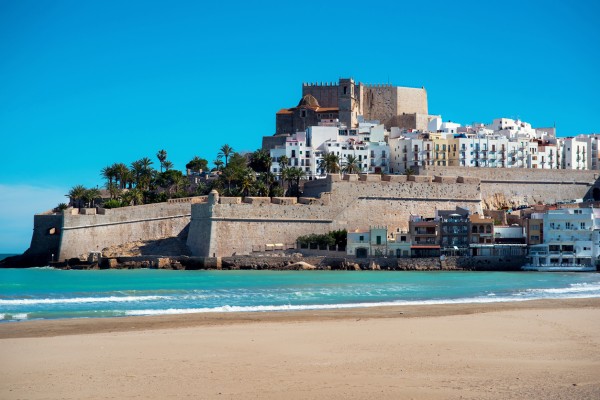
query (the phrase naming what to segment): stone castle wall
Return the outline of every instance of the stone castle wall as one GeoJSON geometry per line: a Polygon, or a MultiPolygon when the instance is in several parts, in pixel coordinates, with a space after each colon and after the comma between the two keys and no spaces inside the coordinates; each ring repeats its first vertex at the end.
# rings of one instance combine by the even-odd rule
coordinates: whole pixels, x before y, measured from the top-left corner
{"type": "Polygon", "coordinates": [[[80,213],[76,213],[78,209],[73,209],[75,214],[66,212],[63,216],[59,254],[58,260],[62,260],[87,254],[92,251],[101,251],[104,247],[114,246],[134,241],[155,240],[179,235],[189,224],[191,213],[191,203],[159,203],[146,205],[111,209],[99,209],[101,213],[96,213],[96,209],[84,210],[80,213]]]}
{"type": "Polygon", "coordinates": [[[59,251],[63,214],[55,214],[47,213],[45,214],[39,214],[34,216],[34,227],[30,246],[27,252],[28,255],[35,256],[41,256],[49,261],[56,258],[59,251]]]}
{"type": "Polygon", "coordinates": [[[193,205],[188,245],[194,255],[218,257],[251,253],[254,248],[277,243],[294,243],[298,236],[341,229],[355,230],[377,225],[387,226],[390,230],[407,229],[410,215],[433,215],[436,209],[454,209],[457,205],[475,212],[481,212],[480,195],[477,182],[457,183],[457,179],[440,182],[425,182],[407,181],[403,182],[381,181],[379,175],[372,175],[369,180],[350,179],[344,182],[330,176],[327,180],[306,183],[305,189],[310,191],[312,185],[317,186],[316,190],[331,189],[309,204],[296,204],[292,205],[276,204],[272,201],[249,204],[212,195],[207,204],[193,205]]]}
{"type": "MultiPolygon", "coordinates": [[[[354,83],[354,99],[353,104],[340,105],[339,83],[305,83],[302,87],[302,96],[310,94],[317,99],[321,107],[340,107],[340,113],[353,110],[362,115],[368,120],[378,120],[389,128],[397,121],[395,118],[404,114],[418,114],[426,116],[428,112],[427,91],[423,88],[414,88],[393,86],[389,84],[366,85],[359,83],[354,83]]],[[[416,124],[423,121],[416,121],[409,126],[401,126],[413,129],[423,124],[416,124]]],[[[411,121],[401,121],[406,124],[411,121]]],[[[341,113],[339,117],[343,119],[341,113]]]]}
{"type": "Polygon", "coordinates": [[[317,99],[321,107],[338,107],[338,94],[339,86],[337,82],[333,83],[327,83],[324,85],[321,81],[321,84],[309,84],[305,83],[302,87],[302,97],[309,94],[317,99]]]}
{"type": "Polygon", "coordinates": [[[495,209],[503,206],[530,205],[540,202],[550,204],[575,199],[591,199],[593,195],[593,190],[600,187],[600,182],[597,182],[599,175],[598,171],[548,170],[537,169],[477,168],[429,166],[418,168],[418,175],[460,175],[476,177],[481,181],[481,192],[484,208],[495,209]]]}
{"type": "Polygon", "coordinates": [[[218,202],[193,204],[195,200],[186,199],[184,203],[162,203],[108,210],[98,209],[67,210],[63,215],[42,214],[34,216],[34,230],[28,254],[45,256],[48,260],[53,253],[55,260],[63,260],[129,242],[161,239],[180,235],[191,221],[187,244],[195,255],[218,256],[250,253],[255,246],[264,248],[265,244],[294,243],[298,236],[314,233],[324,233],[338,229],[364,229],[376,225],[388,226],[390,230],[406,229],[410,215],[433,216],[436,209],[454,209],[457,205],[479,213],[483,207],[496,209],[503,205],[531,204],[538,201],[549,202],[578,198],[588,198],[594,189],[600,190],[595,171],[463,168],[458,167],[420,168],[419,175],[410,176],[348,175],[343,179],[336,175],[330,175],[325,179],[306,182],[303,194],[309,198],[291,199],[248,198],[243,202],[237,198],[221,198],[218,202]]]}

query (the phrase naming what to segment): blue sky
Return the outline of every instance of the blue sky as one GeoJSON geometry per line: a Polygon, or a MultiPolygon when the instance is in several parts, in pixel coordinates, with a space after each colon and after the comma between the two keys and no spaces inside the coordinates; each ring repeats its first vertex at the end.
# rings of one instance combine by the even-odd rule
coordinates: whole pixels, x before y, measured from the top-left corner
{"type": "Polygon", "coordinates": [[[533,1],[482,1],[360,2],[347,1],[309,2],[257,2],[141,1],[54,1],[0,0],[0,140],[4,162],[0,171],[0,252],[23,252],[29,243],[34,213],[49,209],[67,199],[63,196],[73,185],[102,186],[99,169],[115,162],[130,162],[145,156],[154,157],[158,150],[164,148],[177,169],[196,155],[212,160],[225,142],[238,151],[259,149],[262,136],[274,133],[274,113],[280,108],[295,105],[300,97],[302,81],[333,81],[349,76],[366,83],[388,83],[427,88],[430,112],[459,123],[488,122],[497,117],[518,117],[537,126],[556,125],[560,136],[599,132],[600,88],[600,25],[594,20],[600,13],[599,2],[533,1]]]}

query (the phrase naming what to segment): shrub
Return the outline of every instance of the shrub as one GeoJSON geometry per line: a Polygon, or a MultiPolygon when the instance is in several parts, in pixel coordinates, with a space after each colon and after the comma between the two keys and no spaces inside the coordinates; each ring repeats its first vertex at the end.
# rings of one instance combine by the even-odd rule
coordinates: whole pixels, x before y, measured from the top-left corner
{"type": "Polygon", "coordinates": [[[115,199],[110,199],[103,204],[103,208],[109,209],[122,207],[122,203],[119,200],[115,199]]]}

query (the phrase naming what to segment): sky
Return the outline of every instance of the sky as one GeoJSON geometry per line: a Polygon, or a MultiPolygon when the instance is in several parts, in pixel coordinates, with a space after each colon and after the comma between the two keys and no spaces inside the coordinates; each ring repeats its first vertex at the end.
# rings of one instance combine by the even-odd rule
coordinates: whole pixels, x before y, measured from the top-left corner
{"type": "Polygon", "coordinates": [[[34,215],[67,201],[65,195],[73,185],[103,186],[100,169],[115,162],[129,163],[146,156],[156,161],[157,150],[164,149],[178,170],[196,155],[212,161],[224,143],[239,151],[252,151],[260,148],[262,136],[274,134],[276,110],[298,104],[302,82],[334,82],[345,76],[364,83],[388,83],[399,86],[426,87],[430,113],[458,123],[489,122],[499,117],[519,118],[537,127],[556,126],[559,137],[600,131],[600,24],[595,20],[600,13],[600,1],[411,1],[245,2],[155,1],[72,1],[0,0],[0,141],[3,161],[0,170],[0,253],[22,252],[29,246],[34,215]]]}

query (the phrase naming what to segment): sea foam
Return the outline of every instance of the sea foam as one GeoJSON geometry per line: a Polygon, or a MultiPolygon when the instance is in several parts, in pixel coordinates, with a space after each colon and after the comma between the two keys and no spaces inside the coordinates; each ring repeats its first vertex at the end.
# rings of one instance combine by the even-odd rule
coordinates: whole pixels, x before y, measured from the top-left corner
{"type": "Polygon", "coordinates": [[[0,306],[30,305],[43,304],[66,304],[89,303],[101,303],[124,302],[134,302],[171,299],[167,296],[110,296],[108,297],[87,297],[65,298],[55,298],[33,299],[20,299],[0,300],[0,306]]]}

